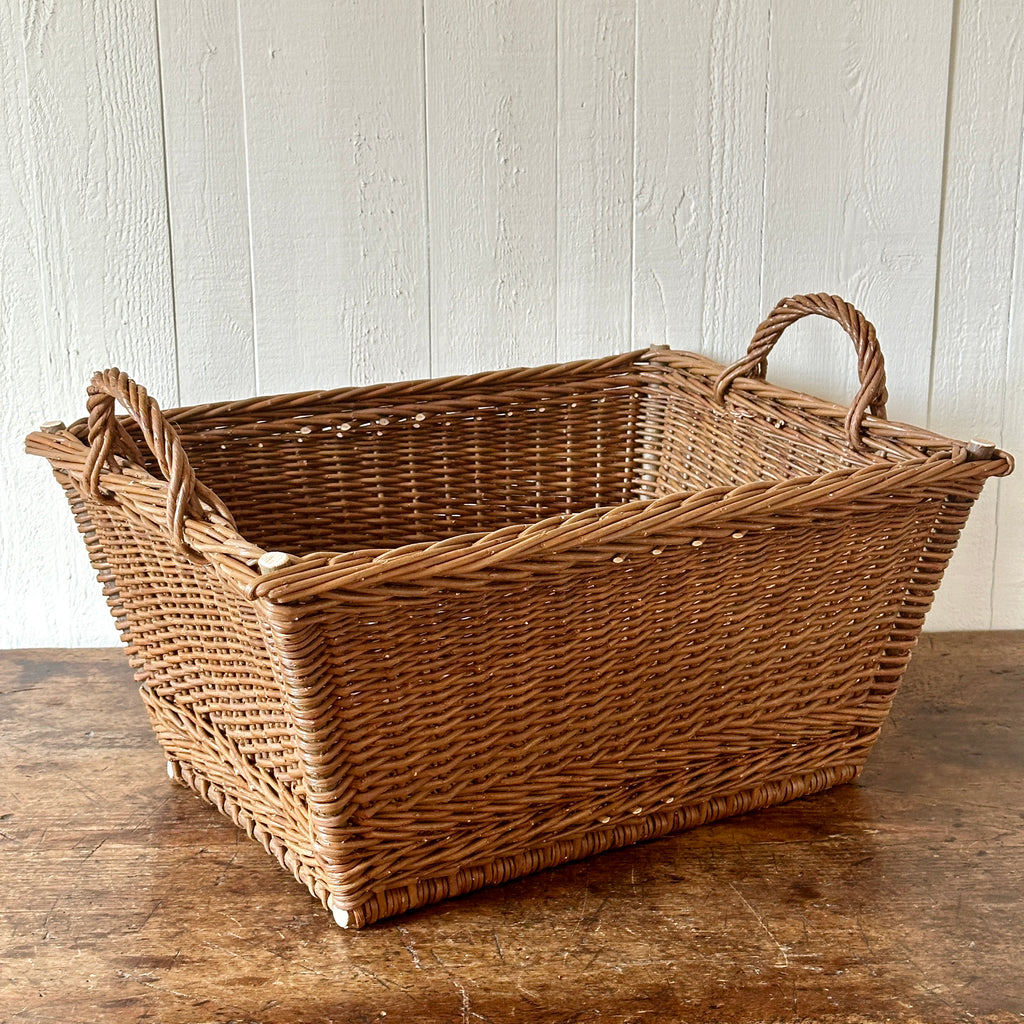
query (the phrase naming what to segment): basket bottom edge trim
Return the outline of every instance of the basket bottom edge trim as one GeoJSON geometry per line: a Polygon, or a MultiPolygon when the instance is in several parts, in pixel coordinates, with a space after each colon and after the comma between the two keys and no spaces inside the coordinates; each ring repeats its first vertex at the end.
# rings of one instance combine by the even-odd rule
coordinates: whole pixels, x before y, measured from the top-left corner
{"type": "Polygon", "coordinates": [[[323,879],[259,823],[232,795],[188,764],[176,763],[174,776],[257,841],[318,900],[333,913],[336,922],[343,928],[356,929],[433,903],[469,893],[593,855],[682,832],[701,825],[810,796],[855,780],[861,772],[862,763],[837,764],[759,784],[747,788],[684,805],[670,812],[661,811],[629,823],[589,832],[582,837],[559,841],[509,856],[498,856],[484,863],[464,866],[453,872],[395,888],[380,890],[357,902],[345,901],[330,892],[323,879]]]}

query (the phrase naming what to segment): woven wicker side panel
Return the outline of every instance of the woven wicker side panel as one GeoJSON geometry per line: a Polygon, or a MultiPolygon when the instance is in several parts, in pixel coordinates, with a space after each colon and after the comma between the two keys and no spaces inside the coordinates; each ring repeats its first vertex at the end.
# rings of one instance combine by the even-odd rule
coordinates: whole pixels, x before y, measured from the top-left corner
{"type": "Polygon", "coordinates": [[[490,885],[499,884],[527,874],[613,849],[683,831],[704,824],[821,792],[834,786],[853,781],[859,773],[859,767],[843,765],[753,786],[724,796],[682,805],[672,804],[661,810],[642,814],[604,829],[591,829],[581,838],[561,840],[510,856],[499,856],[492,860],[462,868],[452,874],[437,876],[412,884],[377,892],[363,905],[337,918],[348,927],[361,927],[388,916],[490,885]]]}
{"type": "Polygon", "coordinates": [[[641,418],[643,447],[656,455],[649,460],[651,494],[657,496],[678,491],[695,491],[718,486],[732,487],[757,480],[779,480],[820,474],[865,461],[846,447],[841,419],[811,415],[791,406],[776,406],[765,396],[758,401],[756,409],[726,410],[713,401],[710,380],[690,373],[665,371],[651,380],[641,418]]]}
{"type": "Polygon", "coordinates": [[[244,755],[226,734],[201,716],[159,697],[147,685],[140,688],[154,730],[169,759],[172,778],[190,787],[241,826],[326,905],[327,890],[313,850],[308,808],[302,795],[293,788],[276,784],[272,775],[254,764],[252,759],[244,755]]]}
{"type": "Polygon", "coordinates": [[[302,786],[302,770],[296,750],[293,725],[280,686],[276,683],[263,634],[250,605],[224,585],[209,566],[187,562],[151,531],[135,525],[115,506],[82,500],[73,487],[65,488],[137,676],[162,700],[204,720],[228,736],[241,754],[285,784],[302,786]]]}
{"type": "Polygon", "coordinates": [[[895,669],[891,645],[920,553],[931,531],[937,502],[907,502],[843,516],[676,547],[658,540],[661,553],[567,565],[519,584],[498,584],[481,590],[321,612],[334,697],[330,726],[339,738],[333,755],[335,814],[317,826],[335,907],[357,908],[378,893],[562,841],[588,849],[588,835],[659,813],[825,769],[856,770],[865,758],[890,707],[895,669]],[[887,678],[875,680],[884,658],[887,678]]]}
{"type": "Polygon", "coordinates": [[[327,410],[311,420],[297,410],[293,418],[229,425],[214,430],[199,420],[178,425],[197,475],[230,505],[242,535],[259,546],[295,552],[385,547],[489,530],[595,506],[617,504],[634,498],[634,467],[640,395],[619,379],[558,393],[539,386],[533,398],[519,390],[512,400],[494,394],[475,403],[464,396],[423,398],[403,405],[383,402],[372,408],[327,410]]]}

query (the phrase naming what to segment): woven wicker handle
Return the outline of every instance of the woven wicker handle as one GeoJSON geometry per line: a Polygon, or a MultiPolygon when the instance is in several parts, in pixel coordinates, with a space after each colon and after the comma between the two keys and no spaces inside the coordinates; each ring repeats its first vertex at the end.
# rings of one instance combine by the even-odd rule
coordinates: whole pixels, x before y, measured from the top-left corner
{"type": "Polygon", "coordinates": [[[877,417],[885,419],[887,395],[884,362],[873,325],[855,308],[840,297],[823,294],[792,296],[781,300],[757,329],[745,356],[727,368],[716,380],[714,390],[716,400],[722,403],[735,378],[742,376],[764,379],[767,371],[767,357],[785,329],[794,322],[808,315],[817,314],[833,319],[843,327],[853,341],[857,352],[860,387],[845,418],[845,428],[849,445],[857,451],[866,450],[863,440],[863,420],[868,409],[877,417]]]}
{"type": "Polygon", "coordinates": [[[202,520],[208,515],[203,503],[234,525],[233,518],[224,504],[209,488],[197,481],[175,427],[167,420],[156,401],[122,371],[114,368],[95,373],[88,389],[88,430],[89,450],[86,458],[82,482],[86,495],[100,499],[100,475],[105,465],[115,468],[112,458],[115,451],[141,467],[143,460],[138,449],[115,415],[114,402],[119,401],[135,420],[168,485],[166,528],[172,542],[179,552],[189,555],[194,554],[185,541],[184,526],[186,516],[202,520]]]}

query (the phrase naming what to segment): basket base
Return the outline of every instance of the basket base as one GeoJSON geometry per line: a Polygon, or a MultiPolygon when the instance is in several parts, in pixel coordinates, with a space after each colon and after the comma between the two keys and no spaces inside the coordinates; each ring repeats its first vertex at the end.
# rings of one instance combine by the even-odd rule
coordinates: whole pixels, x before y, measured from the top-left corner
{"type": "Polygon", "coordinates": [[[336,922],[345,929],[360,928],[375,922],[416,908],[607,851],[680,832],[715,821],[812,795],[856,779],[863,766],[848,764],[819,769],[813,772],[772,781],[741,791],[682,806],[670,813],[660,812],[639,818],[636,822],[587,833],[579,838],[562,841],[512,856],[498,858],[486,864],[466,867],[451,875],[425,880],[414,885],[385,891],[374,895],[358,907],[336,908],[328,901],[336,922]]]}
{"type": "Polygon", "coordinates": [[[853,781],[861,773],[861,764],[843,764],[768,782],[747,789],[679,807],[671,813],[657,812],[628,824],[588,833],[577,839],[561,841],[515,855],[497,858],[485,864],[465,867],[452,874],[377,893],[359,906],[336,906],[322,879],[262,826],[229,793],[185,764],[179,764],[176,778],[239,825],[330,910],[338,927],[354,930],[417,908],[603,852],[676,833],[704,824],[823,792],[833,787],[853,781]]]}

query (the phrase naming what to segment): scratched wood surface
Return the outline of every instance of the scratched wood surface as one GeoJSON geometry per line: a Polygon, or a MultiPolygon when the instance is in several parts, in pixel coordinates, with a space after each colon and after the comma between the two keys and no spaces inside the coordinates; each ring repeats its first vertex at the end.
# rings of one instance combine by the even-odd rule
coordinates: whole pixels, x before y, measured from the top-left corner
{"type": "Polygon", "coordinates": [[[751,1022],[865,1021],[1008,1024],[1024,1016],[1024,982],[1018,962],[1024,943],[1024,798],[1020,728],[1024,713],[1024,633],[925,635],[862,782],[807,800],[577,863],[407,915],[358,933],[342,932],[296,882],[214,811],[168,781],[123,657],[118,651],[14,651],[0,658],[0,1022],[218,1022],[388,1021],[751,1022]]]}

